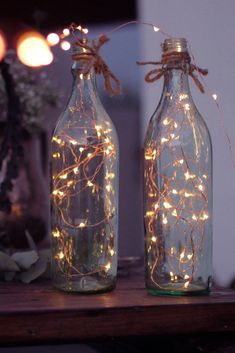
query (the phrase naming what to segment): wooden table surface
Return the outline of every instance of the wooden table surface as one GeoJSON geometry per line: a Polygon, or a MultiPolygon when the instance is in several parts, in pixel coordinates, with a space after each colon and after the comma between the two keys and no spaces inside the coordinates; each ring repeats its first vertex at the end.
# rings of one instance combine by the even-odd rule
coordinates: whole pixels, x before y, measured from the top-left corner
{"type": "Polygon", "coordinates": [[[119,279],[116,290],[110,293],[95,295],[82,295],[68,294],[54,290],[49,282],[36,282],[29,285],[17,283],[8,283],[0,282],[0,344],[8,344],[62,342],[71,342],[95,338],[173,334],[183,334],[221,332],[235,332],[235,291],[222,289],[215,290],[208,296],[180,297],[155,297],[148,294],[145,289],[143,279],[128,277],[119,279]]]}

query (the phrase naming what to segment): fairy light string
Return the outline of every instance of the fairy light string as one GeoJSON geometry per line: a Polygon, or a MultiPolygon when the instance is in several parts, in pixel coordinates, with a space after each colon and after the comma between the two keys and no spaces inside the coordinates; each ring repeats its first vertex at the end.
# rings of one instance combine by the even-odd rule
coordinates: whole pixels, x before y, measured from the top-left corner
{"type": "MultiPolygon", "coordinates": [[[[75,104],[69,106],[71,118],[68,126],[59,130],[59,134],[54,135],[52,140],[53,146],[53,189],[52,194],[53,212],[55,219],[52,233],[54,252],[54,258],[60,271],[65,277],[68,282],[78,277],[81,287],[87,286],[85,279],[89,276],[98,276],[104,280],[112,277],[115,266],[117,210],[117,196],[116,192],[117,172],[116,168],[118,153],[111,122],[104,116],[101,120],[97,114],[96,103],[92,101],[88,102],[84,93],[84,85],[89,85],[93,79],[95,68],[100,69],[104,76],[108,71],[106,65],[99,54],[99,49],[107,40],[103,36],[97,41],[91,43],[83,38],[76,38],[76,44],[79,48],[79,52],[74,53],[72,59],[79,62],[79,69],[78,73],[80,84],[76,85],[78,93],[75,104]],[[84,255],[84,243],[91,243],[92,255],[84,255]],[[94,259],[89,262],[85,261],[86,257],[94,259]],[[76,245],[80,240],[81,246],[76,245]],[[73,129],[77,133],[73,136],[73,129]],[[79,135],[79,139],[73,137],[79,135]]],[[[83,30],[81,26],[81,31],[86,35],[83,30]]],[[[89,252],[88,247],[85,252],[89,252]]]]}
{"type": "MultiPolygon", "coordinates": [[[[186,120],[181,121],[181,127],[170,117],[162,121],[165,133],[159,144],[153,142],[149,149],[145,150],[145,161],[148,166],[145,171],[148,181],[148,195],[153,202],[149,202],[145,217],[147,221],[147,230],[149,234],[147,251],[153,253],[151,267],[152,279],[159,286],[154,277],[154,272],[158,264],[161,253],[160,249],[164,247],[154,230],[157,221],[159,234],[162,228],[171,226],[178,228],[181,221],[185,222],[185,243],[179,254],[173,245],[167,251],[167,256],[169,260],[169,275],[172,282],[182,281],[183,288],[188,288],[193,277],[197,263],[196,253],[202,249],[206,223],[210,217],[208,213],[208,187],[211,181],[205,172],[190,155],[186,154],[181,148],[181,154],[175,154],[169,142],[179,139],[180,130],[186,124],[186,120]],[[177,181],[174,174],[168,179],[163,175],[159,176],[155,166],[156,162],[166,148],[172,156],[175,172],[184,175],[184,187],[177,181]],[[161,191],[155,182],[160,176],[164,181],[164,187],[161,191]],[[200,202],[201,208],[195,212],[195,202],[200,202]]],[[[115,209],[113,199],[115,195],[113,181],[115,177],[115,173],[112,168],[116,157],[115,147],[110,142],[109,128],[97,126],[94,121],[92,134],[86,130],[85,126],[80,128],[86,133],[84,143],[77,145],[71,136],[55,136],[53,141],[59,149],[53,151],[53,158],[59,159],[64,158],[63,149],[65,140],[70,141],[68,148],[75,161],[70,166],[53,176],[54,189],[53,194],[54,202],[60,213],[64,223],[76,229],[94,228],[101,224],[110,224],[110,236],[112,240],[106,249],[109,255],[108,260],[97,272],[110,271],[112,257],[115,253],[113,227],[109,221],[115,213],[115,209]],[[72,224],[60,206],[65,200],[69,208],[69,198],[87,189],[98,196],[100,191],[105,192],[106,206],[104,217],[94,224],[90,224],[88,218],[80,219],[76,225],[72,224]],[[93,174],[87,175],[86,168],[93,159],[101,156],[108,161],[110,168],[106,170],[105,181],[105,186],[96,185],[96,177],[102,169],[103,161],[98,165],[93,174]],[[97,141],[92,148],[85,142],[95,134],[97,141]]],[[[109,36],[125,27],[133,24],[149,26],[155,32],[171,38],[173,37],[158,26],[151,23],[135,21],[131,21],[118,26],[90,42],[87,37],[88,29],[78,25],[72,24],[69,29],[69,33],[75,37],[77,45],[83,50],[81,53],[73,55],[73,59],[84,62],[84,67],[81,76],[89,76],[93,67],[96,73],[104,75],[105,89],[112,94],[120,94],[120,82],[110,70],[100,54],[101,47],[109,41],[109,36]],[[75,34],[76,29],[82,35],[78,38],[75,34]]],[[[73,266],[70,260],[69,250],[72,246],[65,241],[68,236],[64,230],[57,228],[52,231],[53,237],[59,239],[59,250],[56,256],[60,264],[66,259],[67,263],[73,266]]],[[[160,62],[155,62],[138,63],[142,65],[149,64],[162,66],[149,72],[146,77],[146,82],[154,82],[165,74],[165,65],[171,60],[179,60],[182,53],[176,53],[167,57],[165,55],[160,62]]],[[[204,94],[204,87],[208,88],[206,84],[200,82],[194,71],[201,77],[207,74],[207,70],[202,69],[197,66],[193,55],[190,51],[190,56],[183,58],[189,69],[188,73],[193,79],[200,91],[204,94]]],[[[217,95],[210,93],[219,112],[221,125],[228,141],[231,156],[233,153],[233,148],[229,136],[225,127],[217,95]]],[[[190,111],[190,105],[185,102],[184,107],[186,116],[190,111]]],[[[93,271],[84,273],[75,268],[73,274],[85,275],[93,271]]],[[[183,93],[179,98],[180,104],[188,99],[183,93]]],[[[68,35],[68,31],[63,31],[62,38],[68,35]]],[[[168,164],[164,168],[168,168],[168,164]]]]}

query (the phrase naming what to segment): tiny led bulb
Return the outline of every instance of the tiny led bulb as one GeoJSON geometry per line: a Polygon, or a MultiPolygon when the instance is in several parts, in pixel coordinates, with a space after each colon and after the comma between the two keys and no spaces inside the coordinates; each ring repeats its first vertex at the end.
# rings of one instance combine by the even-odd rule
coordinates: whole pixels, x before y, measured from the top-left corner
{"type": "Polygon", "coordinates": [[[163,206],[167,209],[173,208],[172,207],[172,205],[168,202],[163,202],[163,206]]]}
{"type": "Polygon", "coordinates": [[[63,259],[64,257],[64,253],[61,251],[58,255],[59,260],[60,259],[63,259]]]}
{"type": "Polygon", "coordinates": [[[161,31],[160,30],[160,28],[156,26],[153,26],[154,33],[155,32],[161,31]]]}
{"type": "Polygon", "coordinates": [[[217,94],[212,94],[212,98],[216,101],[218,98],[217,94]]]}
{"type": "Polygon", "coordinates": [[[109,193],[111,190],[111,185],[109,184],[107,186],[106,184],[106,189],[109,193]]]}
{"type": "Polygon", "coordinates": [[[156,243],[157,239],[155,236],[152,236],[151,241],[152,239],[152,242],[156,243]]]}
{"type": "Polygon", "coordinates": [[[64,36],[68,36],[70,34],[70,30],[68,28],[64,28],[66,29],[63,29],[63,32],[64,36]]]}
{"type": "Polygon", "coordinates": [[[64,174],[59,177],[61,179],[67,179],[67,174],[64,174]]]}
{"type": "Polygon", "coordinates": [[[108,265],[105,265],[105,269],[108,271],[111,267],[111,263],[110,262],[106,264],[108,265]]]}
{"type": "Polygon", "coordinates": [[[62,50],[67,51],[70,49],[71,45],[68,41],[62,41],[60,45],[62,50]]]}
{"type": "Polygon", "coordinates": [[[167,218],[165,217],[164,217],[162,222],[164,223],[162,224],[167,224],[168,222],[167,218]]]}
{"type": "Polygon", "coordinates": [[[53,237],[60,237],[60,233],[58,229],[57,229],[53,231],[52,232],[53,237]]]}
{"type": "Polygon", "coordinates": [[[50,46],[53,46],[59,43],[60,39],[58,35],[59,34],[53,33],[49,33],[47,36],[47,41],[50,46]]]}
{"type": "Polygon", "coordinates": [[[203,185],[201,183],[199,186],[198,184],[198,189],[201,191],[205,190],[204,189],[203,185]]]}
{"type": "Polygon", "coordinates": [[[79,228],[84,228],[85,227],[85,223],[83,222],[82,221],[79,225],[79,228]]]}
{"type": "Polygon", "coordinates": [[[165,118],[163,121],[163,125],[167,126],[170,122],[168,118],[165,118]]]}

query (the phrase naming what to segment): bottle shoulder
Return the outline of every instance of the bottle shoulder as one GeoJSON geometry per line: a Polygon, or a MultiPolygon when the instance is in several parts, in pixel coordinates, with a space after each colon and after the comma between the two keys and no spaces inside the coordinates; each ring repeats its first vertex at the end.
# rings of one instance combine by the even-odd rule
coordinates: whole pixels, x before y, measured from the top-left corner
{"type": "Polygon", "coordinates": [[[165,139],[169,138],[173,140],[174,137],[177,137],[179,141],[182,140],[188,140],[198,138],[202,143],[206,143],[211,145],[211,138],[209,130],[205,120],[198,110],[193,101],[186,100],[185,102],[176,104],[175,103],[169,104],[164,104],[164,102],[160,102],[157,108],[153,114],[149,122],[145,136],[145,144],[153,139],[157,139],[157,140],[161,137],[166,135],[165,139]]]}

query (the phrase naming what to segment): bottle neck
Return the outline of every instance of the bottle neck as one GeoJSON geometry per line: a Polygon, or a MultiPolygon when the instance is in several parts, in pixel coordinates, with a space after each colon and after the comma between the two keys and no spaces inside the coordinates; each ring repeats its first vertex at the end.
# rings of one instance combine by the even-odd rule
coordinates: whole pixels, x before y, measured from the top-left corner
{"type": "Polygon", "coordinates": [[[167,65],[166,70],[166,71],[164,75],[164,83],[163,94],[163,98],[170,98],[170,100],[179,99],[182,95],[186,95],[191,96],[189,85],[187,69],[183,70],[179,67],[174,66],[173,68],[167,65]]]}
{"type": "Polygon", "coordinates": [[[71,100],[74,97],[77,101],[78,104],[80,99],[85,103],[86,101],[89,102],[89,103],[98,99],[97,91],[96,86],[96,78],[95,73],[93,68],[86,74],[84,74],[84,66],[80,63],[76,61],[74,61],[71,69],[74,81],[73,84],[73,88],[71,100]]]}

